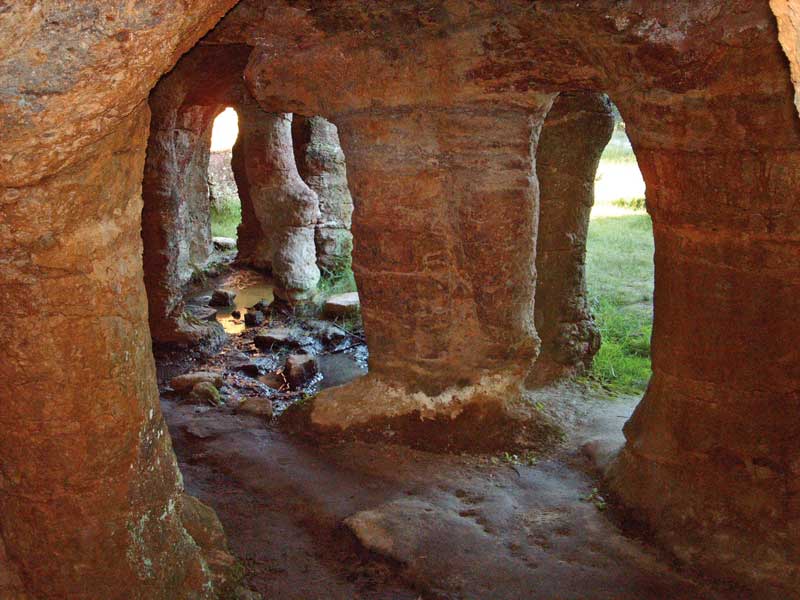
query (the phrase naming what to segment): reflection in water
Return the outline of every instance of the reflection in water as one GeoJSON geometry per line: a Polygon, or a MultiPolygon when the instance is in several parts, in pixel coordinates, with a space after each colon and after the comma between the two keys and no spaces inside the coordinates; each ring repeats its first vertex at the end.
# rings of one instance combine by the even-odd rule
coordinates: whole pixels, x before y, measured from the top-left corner
{"type": "Polygon", "coordinates": [[[234,302],[234,306],[219,308],[217,314],[217,319],[228,334],[234,335],[242,333],[245,329],[244,320],[244,315],[248,308],[260,301],[262,301],[266,304],[272,303],[274,297],[272,284],[259,283],[235,290],[236,294],[234,302]],[[239,319],[235,319],[231,314],[234,311],[238,311],[242,314],[239,319]]]}

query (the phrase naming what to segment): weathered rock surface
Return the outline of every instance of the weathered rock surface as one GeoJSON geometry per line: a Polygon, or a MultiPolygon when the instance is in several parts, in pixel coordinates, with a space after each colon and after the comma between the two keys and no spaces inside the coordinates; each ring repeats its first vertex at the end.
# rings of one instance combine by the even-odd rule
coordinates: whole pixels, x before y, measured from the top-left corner
{"type": "Polygon", "coordinates": [[[360,311],[360,301],[358,292],[351,292],[347,293],[333,295],[326,299],[323,310],[325,315],[329,317],[340,317],[357,315],[360,311]]]}
{"type": "Polygon", "coordinates": [[[219,388],[223,385],[223,379],[220,373],[208,371],[198,371],[174,377],[170,381],[170,385],[176,392],[183,392],[190,391],[196,385],[200,383],[207,382],[219,388]]]}
{"type": "Polygon", "coordinates": [[[236,296],[235,292],[228,290],[218,289],[213,291],[209,304],[210,306],[227,307],[232,305],[236,296]]]}
{"type": "Polygon", "coordinates": [[[299,173],[308,186],[318,195],[320,215],[316,224],[315,237],[317,264],[322,271],[332,275],[351,268],[352,236],[350,229],[352,222],[353,202],[348,186],[345,159],[340,143],[336,126],[321,117],[306,117],[294,115],[292,129],[295,156],[299,173]]]}
{"type": "Polygon", "coordinates": [[[166,70],[235,3],[230,0],[206,0],[196,3],[148,2],[135,4],[28,2],[7,4],[0,19],[0,119],[3,124],[0,157],[0,255],[0,293],[9,306],[25,306],[35,297],[34,312],[11,312],[0,335],[0,374],[6,383],[0,414],[0,453],[4,457],[0,498],[0,531],[10,571],[20,577],[10,598],[146,599],[214,598],[222,593],[210,556],[225,549],[201,548],[189,534],[190,522],[177,510],[183,486],[158,402],[142,268],[141,191],[149,117],[146,100],[149,90],[166,70]]]}
{"type": "Polygon", "coordinates": [[[276,283],[275,296],[292,303],[306,300],[313,295],[320,277],[314,243],[314,230],[319,217],[319,203],[316,193],[309,188],[297,172],[291,136],[291,114],[268,114],[256,106],[244,106],[240,111],[240,144],[234,148],[234,159],[232,163],[242,198],[242,225],[239,230],[240,250],[240,261],[262,268],[271,268],[276,283]]]}
{"type": "Polygon", "coordinates": [[[273,407],[272,402],[269,398],[257,397],[248,397],[243,399],[242,399],[236,407],[237,412],[243,413],[265,418],[266,420],[270,420],[273,415],[273,407]]]}
{"type": "Polygon", "coordinates": [[[592,318],[587,295],[585,271],[586,244],[591,208],[594,202],[594,181],[599,159],[612,134],[614,123],[610,102],[604,95],[589,93],[562,93],[557,97],[544,122],[537,149],[536,165],[540,188],[540,206],[536,266],[538,275],[536,292],[535,325],[542,342],[541,352],[528,377],[528,383],[542,384],[587,370],[600,345],[600,334],[592,318]]]}
{"type": "Polygon", "coordinates": [[[213,119],[226,105],[247,96],[240,79],[250,51],[240,48],[228,49],[199,46],[183,57],[174,70],[160,81],[149,97],[152,115],[143,182],[142,236],[144,243],[145,282],[147,286],[151,332],[156,341],[192,345],[214,333],[185,320],[182,292],[195,272],[204,267],[212,252],[208,170],[213,119]]]}
{"type": "MultiPolygon", "coordinates": [[[[663,545],[710,576],[734,579],[754,589],[753,597],[795,594],[800,585],[800,512],[797,483],[799,420],[786,417],[800,411],[797,300],[800,295],[800,230],[796,191],[800,185],[800,131],[790,70],[768,2],[703,0],[696,2],[487,2],[436,4],[426,11],[366,2],[308,4],[244,0],[201,46],[225,53],[235,46],[246,55],[245,82],[265,111],[324,115],[338,125],[354,199],[354,266],[359,282],[374,381],[396,391],[397,406],[446,416],[467,396],[494,405],[500,392],[512,398],[537,350],[533,313],[537,195],[532,158],[552,95],[563,90],[607,91],[621,110],[648,188],[648,207],[654,223],[656,276],[652,382],[626,430],[628,442],[612,468],[610,483],[619,497],[648,523],[663,545]],[[502,374],[503,386],[482,386],[502,374]]],[[[141,267],[141,185],[148,128],[147,90],[234,2],[206,0],[189,4],[145,0],[114,7],[109,3],[15,3],[0,18],[0,113],[4,137],[0,157],[0,277],[3,305],[12,308],[0,337],[0,378],[10,386],[1,412],[0,445],[4,471],[0,528],[12,570],[29,597],[173,598],[216,596],[204,551],[193,541],[175,508],[182,487],[158,407],[141,267]]],[[[320,398],[315,414],[342,426],[369,409],[355,387],[343,387],[320,398]]],[[[150,312],[154,335],[189,340],[170,284],[150,312]]],[[[176,150],[187,150],[200,131],[197,104],[184,101],[176,150]]],[[[796,2],[774,2],[784,33],[790,24],[796,2]]],[[[171,191],[160,195],[171,219],[181,202],[171,191]]],[[[310,190],[295,188],[296,205],[311,207],[310,190]]],[[[275,227],[315,229],[312,218],[275,227]]],[[[252,196],[260,195],[264,181],[250,181],[252,196]]],[[[374,414],[390,414],[393,405],[380,403],[374,414]]],[[[785,33],[791,64],[798,62],[785,33]]],[[[280,284],[294,296],[293,281],[280,284]]]]}
{"type": "Polygon", "coordinates": [[[303,353],[305,354],[292,354],[287,357],[284,367],[284,374],[290,386],[295,389],[299,389],[317,374],[318,370],[318,366],[316,358],[312,355],[303,353]]]}

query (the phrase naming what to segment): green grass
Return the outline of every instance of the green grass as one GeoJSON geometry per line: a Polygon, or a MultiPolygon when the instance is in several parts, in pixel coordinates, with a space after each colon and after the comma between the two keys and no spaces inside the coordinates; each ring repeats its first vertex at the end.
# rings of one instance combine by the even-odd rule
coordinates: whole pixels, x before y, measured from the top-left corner
{"type": "MultiPolygon", "coordinates": [[[[593,362],[591,377],[604,386],[620,393],[640,393],[645,389],[651,373],[650,354],[650,340],[652,329],[653,257],[654,244],[650,217],[644,211],[643,199],[615,198],[608,197],[600,200],[593,211],[587,243],[587,283],[591,306],[602,337],[602,345],[593,362]]],[[[621,162],[615,148],[611,161],[621,162]]],[[[636,170],[635,160],[624,159],[636,170]]]]}
{"type": "Polygon", "coordinates": [[[241,221],[241,205],[238,198],[225,199],[219,206],[211,204],[211,228],[212,236],[228,237],[237,238],[237,228],[241,221]]]}

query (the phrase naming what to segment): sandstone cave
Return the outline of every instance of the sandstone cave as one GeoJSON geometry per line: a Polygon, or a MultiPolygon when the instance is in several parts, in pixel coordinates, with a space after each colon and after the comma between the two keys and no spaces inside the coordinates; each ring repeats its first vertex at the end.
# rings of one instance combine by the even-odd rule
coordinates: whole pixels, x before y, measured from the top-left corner
{"type": "Polygon", "coordinates": [[[800,324],[800,2],[795,0],[539,1],[198,0],[192,3],[24,0],[0,4],[0,286],[6,314],[0,342],[0,600],[341,598],[388,599],[800,599],[800,324]],[[238,133],[228,155],[214,156],[212,126],[220,114],[237,115],[238,133]]]}

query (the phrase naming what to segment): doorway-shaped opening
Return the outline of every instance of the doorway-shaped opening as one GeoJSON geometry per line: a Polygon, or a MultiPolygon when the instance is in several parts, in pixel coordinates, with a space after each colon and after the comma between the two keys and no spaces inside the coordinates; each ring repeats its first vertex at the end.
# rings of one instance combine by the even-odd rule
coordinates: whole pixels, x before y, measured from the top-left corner
{"type": "Polygon", "coordinates": [[[242,207],[236,182],[231,166],[232,152],[239,133],[237,111],[231,107],[227,107],[213,120],[208,175],[211,221],[211,232],[216,245],[225,247],[236,240],[237,230],[242,220],[242,207]],[[225,237],[225,241],[218,239],[225,237]]]}
{"type": "Polygon", "coordinates": [[[591,211],[587,238],[586,273],[589,304],[602,341],[592,363],[591,376],[602,385],[615,392],[642,395],[651,376],[650,346],[653,318],[654,261],[654,241],[652,223],[645,206],[645,184],[619,111],[612,105],[614,128],[611,138],[600,159],[594,183],[594,204],[591,211]]]}

